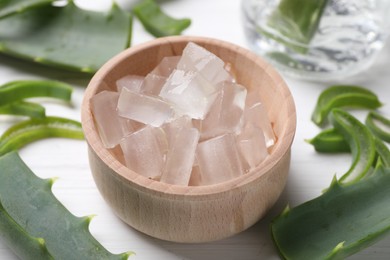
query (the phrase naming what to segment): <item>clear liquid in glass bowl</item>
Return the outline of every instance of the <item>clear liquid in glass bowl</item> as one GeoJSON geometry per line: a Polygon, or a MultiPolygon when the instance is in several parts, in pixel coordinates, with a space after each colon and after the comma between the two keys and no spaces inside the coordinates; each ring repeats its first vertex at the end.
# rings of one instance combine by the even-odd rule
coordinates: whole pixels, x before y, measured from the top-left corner
{"type": "MultiPolygon", "coordinates": [[[[300,27],[286,19],[280,14],[279,9],[281,2],[292,1],[287,4],[295,8],[293,1],[302,4],[306,1],[288,0],[242,0],[243,19],[245,34],[251,48],[264,57],[283,73],[292,76],[304,79],[323,81],[339,79],[354,75],[370,66],[378,52],[382,49],[390,30],[388,21],[390,14],[390,0],[358,0],[354,1],[346,0],[324,0],[325,5],[309,41],[305,41],[305,37],[301,35],[300,27]]],[[[313,9],[308,8],[303,13],[308,16],[313,9]]],[[[302,26],[308,25],[301,21],[308,21],[308,17],[300,21],[302,26]]]]}

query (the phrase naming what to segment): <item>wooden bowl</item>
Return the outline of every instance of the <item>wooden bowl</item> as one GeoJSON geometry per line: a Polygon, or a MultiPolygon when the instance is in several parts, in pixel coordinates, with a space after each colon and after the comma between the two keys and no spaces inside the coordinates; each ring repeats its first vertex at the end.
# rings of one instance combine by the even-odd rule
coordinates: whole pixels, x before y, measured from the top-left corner
{"type": "Polygon", "coordinates": [[[158,39],[129,48],[108,61],[93,77],[86,90],[82,106],[82,123],[89,149],[89,158],[91,170],[97,186],[105,200],[122,220],[134,228],[153,237],[165,240],[190,243],[211,241],[228,237],[243,231],[261,219],[278,198],[285,185],[290,165],[290,149],[296,129],[296,116],[294,103],[290,92],[284,81],[274,69],[260,57],[245,49],[230,43],[214,39],[184,36],[176,36],[158,39]],[[269,156],[251,173],[223,183],[207,186],[188,187],[166,184],[146,178],[127,168],[115,157],[113,152],[104,148],[96,129],[90,107],[90,98],[102,90],[115,89],[115,80],[129,74],[146,75],[160,62],[163,57],[181,55],[183,49],[190,40],[202,46],[233,65],[236,75],[237,82],[249,88],[256,88],[261,94],[263,103],[266,107],[276,135],[278,139],[269,156]]]}

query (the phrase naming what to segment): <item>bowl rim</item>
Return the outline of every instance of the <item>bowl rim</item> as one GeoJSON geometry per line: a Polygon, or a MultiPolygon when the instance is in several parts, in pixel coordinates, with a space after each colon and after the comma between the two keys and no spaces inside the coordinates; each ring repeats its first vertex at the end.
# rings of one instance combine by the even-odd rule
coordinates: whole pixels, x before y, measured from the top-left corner
{"type": "Polygon", "coordinates": [[[104,64],[94,75],[90,81],[85,91],[81,108],[81,121],[86,140],[88,144],[88,149],[92,149],[95,154],[113,171],[112,175],[127,184],[141,191],[154,193],[156,195],[184,196],[188,197],[199,198],[205,195],[210,195],[221,196],[223,193],[230,192],[263,177],[269,171],[287,154],[290,152],[296,129],[296,110],[293,98],[289,89],[286,83],[275,69],[261,57],[247,49],[238,45],[222,40],[213,38],[198,36],[169,36],[151,40],[147,42],[135,45],[117,54],[104,64]],[[134,54],[156,46],[162,44],[167,44],[171,45],[177,43],[189,42],[191,41],[197,43],[205,42],[233,50],[246,56],[264,68],[264,72],[274,81],[275,85],[283,95],[287,104],[290,115],[286,120],[286,124],[283,128],[283,135],[278,137],[278,141],[274,146],[270,155],[268,155],[264,161],[249,173],[221,183],[211,185],[199,186],[182,186],[163,183],[159,181],[149,179],[131,170],[118,161],[103,145],[96,129],[90,107],[90,99],[96,92],[97,88],[104,79],[110,72],[112,68],[134,54]]]}

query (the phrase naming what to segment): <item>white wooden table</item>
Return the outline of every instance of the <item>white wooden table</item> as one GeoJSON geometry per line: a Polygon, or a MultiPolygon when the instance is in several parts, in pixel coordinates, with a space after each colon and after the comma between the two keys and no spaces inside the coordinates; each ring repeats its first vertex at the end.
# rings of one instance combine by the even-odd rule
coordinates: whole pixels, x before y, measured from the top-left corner
{"type": "MultiPolygon", "coordinates": [[[[132,250],[137,254],[131,258],[140,260],[151,259],[226,259],[279,259],[269,232],[269,223],[284,207],[287,203],[294,206],[320,195],[322,189],[328,186],[335,173],[341,174],[347,170],[350,164],[350,155],[322,155],[315,152],[303,139],[313,137],[319,130],[310,120],[310,115],[320,92],[326,87],[337,82],[319,83],[301,81],[285,77],[296,101],[297,115],[297,130],[292,149],[292,159],[290,173],[287,185],[280,199],[265,218],[247,230],[233,237],[216,242],[200,244],[180,244],[163,241],[149,237],[131,228],[117,218],[103,200],[95,185],[89,169],[86,143],[82,141],[54,139],[40,141],[30,145],[20,151],[21,157],[37,175],[44,178],[59,177],[53,188],[53,192],[66,207],[77,216],[97,214],[90,226],[91,232],[106,248],[115,253],[132,250]]],[[[175,1],[161,1],[162,7],[169,13],[177,17],[190,17],[193,25],[184,34],[206,36],[226,40],[247,47],[242,28],[240,9],[240,0],[179,0],[175,1]]],[[[0,55],[0,84],[13,80],[38,78],[62,80],[73,84],[75,88],[72,107],[67,107],[51,101],[43,100],[49,115],[63,116],[80,120],[80,108],[84,91],[89,79],[66,72],[56,70],[0,55]]],[[[362,85],[368,87],[378,94],[385,105],[381,110],[390,116],[390,44],[387,44],[372,67],[358,76],[338,82],[362,85]]],[[[390,235],[373,246],[355,255],[350,259],[390,259],[390,235]]],[[[133,31],[133,45],[152,39],[135,20],[133,31]]],[[[79,0],[80,4],[96,9],[101,9],[110,5],[110,0],[79,0]]],[[[0,241],[0,259],[5,260],[18,258],[0,241]]],[[[8,117],[0,117],[0,131],[4,130],[15,121],[8,117]]],[[[124,8],[129,7],[133,1],[125,0],[118,1],[124,8]]],[[[364,116],[358,112],[357,116],[364,116]]]]}

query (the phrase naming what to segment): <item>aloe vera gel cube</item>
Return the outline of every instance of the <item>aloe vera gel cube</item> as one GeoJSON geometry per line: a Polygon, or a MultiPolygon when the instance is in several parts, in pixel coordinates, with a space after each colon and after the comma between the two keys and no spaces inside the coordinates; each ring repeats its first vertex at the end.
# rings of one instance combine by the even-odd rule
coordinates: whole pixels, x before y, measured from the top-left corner
{"type": "Polygon", "coordinates": [[[237,148],[235,136],[232,134],[227,134],[199,143],[197,149],[196,154],[201,174],[201,185],[210,185],[230,180],[243,174],[243,169],[238,150],[237,148]]]}
{"type": "Polygon", "coordinates": [[[147,126],[123,138],[120,144],[125,158],[126,166],[135,172],[144,176],[148,178],[156,179],[160,178],[163,165],[164,161],[165,147],[163,144],[164,142],[160,138],[162,137],[158,133],[159,130],[151,126],[147,126]]]}
{"type": "Polygon", "coordinates": [[[146,95],[123,89],[118,100],[118,115],[156,127],[160,126],[167,121],[173,118],[175,113],[171,105],[163,100],[156,97],[146,95]]]}
{"type": "MultiPolygon", "coordinates": [[[[106,109],[97,108],[92,112],[99,113],[96,118],[104,117],[109,119],[100,120],[110,132],[102,132],[101,137],[103,143],[107,143],[110,138],[115,139],[114,143],[120,143],[121,161],[131,170],[147,178],[173,185],[189,186],[214,185],[247,174],[260,165],[269,154],[269,150],[277,141],[265,107],[261,101],[261,93],[248,89],[234,80],[234,64],[226,64],[217,56],[200,46],[190,42],[184,49],[181,56],[163,57],[146,76],[127,75],[116,81],[116,87],[119,92],[112,92],[101,102],[106,109]]],[[[97,94],[92,103],[96,103],[99,98],[97,94]]]]}
{"type": "Polygon", "coordinates": [[[119,96],[119,93],[115,92],[107,91],[102,91],[94,96],[91,101],[91,109],[93,112],[97,128],[103,144],[107,148],[112,148],[119,144],[124,135],[131,133],[134,129],[132,125],[130,120],[119,116],[116,110],[117,105],[119,96]]]}

